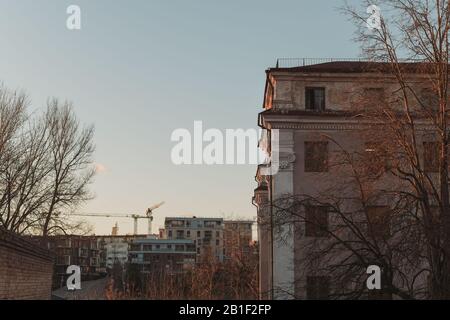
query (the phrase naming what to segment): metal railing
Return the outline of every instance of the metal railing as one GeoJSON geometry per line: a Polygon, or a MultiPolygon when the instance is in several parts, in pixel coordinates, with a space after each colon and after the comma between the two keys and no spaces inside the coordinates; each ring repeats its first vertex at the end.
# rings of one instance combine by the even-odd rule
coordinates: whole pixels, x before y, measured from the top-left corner
{"type": "MultiPolygon", "coordinates": [[[[284,68],[301,67],[319,64],[323,63],[338,62],[374,62],[376,61],[362,58],[279,58],[276,62],[276,68],[284,68]]],[[[399,59],[399,62],[406,63],[412,63],[423,62],[423,60],[417,59],[399,59]]],[[[382,62],[381,60],[376,62],[382,62]]],[[[384,61],[387,62],[389,61],[384,61]]]]}

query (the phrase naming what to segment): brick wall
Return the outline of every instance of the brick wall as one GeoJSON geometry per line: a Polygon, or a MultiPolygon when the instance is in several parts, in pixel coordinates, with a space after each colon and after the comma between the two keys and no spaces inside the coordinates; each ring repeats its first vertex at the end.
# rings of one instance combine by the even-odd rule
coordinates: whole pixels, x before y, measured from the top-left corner
{"type": "Polygon", "coordinates": [[[28,240],[4,230],[0,228],[0,299],[34,299],[45,300],[51,298],[51,290],[54,258],[52,254],[47,250],[28,240]]]}

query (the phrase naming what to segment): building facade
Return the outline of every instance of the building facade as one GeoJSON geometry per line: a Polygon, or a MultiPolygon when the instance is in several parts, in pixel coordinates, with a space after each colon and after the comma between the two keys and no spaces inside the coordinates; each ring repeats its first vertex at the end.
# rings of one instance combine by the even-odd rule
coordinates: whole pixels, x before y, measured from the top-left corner
{"type": "MultiPolygon", "coordinates": [[[[323,236],[320,229],[311,227],[307,222],[280,227],[276,225],[274,204],[287,195],[310,195],[319,197],[330,188],[330,183],[339,183],[343,177],[341,172],[329,165],[329,159],[339,151],[337,145],[348,150],[362,150],[362,152],[373,152],[361,135],[358,123],[350,113],[357,102],[354,97],[360,92],[369,92],[379,94],[391,94],[399,89],[396,80],[391,73],[369,67],[374,64],[362,62],[325,62],[317,64],[286,68],[279,67],[268,69],[263,108],[265,110],[259,114],[259,125],[266,130],[265,141],[270,141],[266,146],[267,152],[271,152],[270,140],[276,129],[279,137],[279,171],[273,175],[266,175],[268,165],[260,165],[257,170],[256,179],[258,186],[255,190],[253,200],[258,212],[258,241],[260,245],[260,298],[265,299],[304,299],[327,298],[333,290],[328,275],[316,274],[313,269],[309,270],[301,269],[299,261],[307,259],[301,249],[309,241],[314,241],[323,236]],[[330,139],[337,143],[329,143],[330,139]]],[[[320,220],[320,228],[326,228],[329,223],[327,212],[313,211],[314,219],[320,220]]],[[[425,81],[412,70],[411,75],[413,85],[419,86],[425,81]]],[[[389,206],[390,202],[382,202],[380,206],[389,206]]],[[[426,160],[426,151],[421,157],[426,160]]],[[[372,104],[377,102],[377,98],[373,98],[372,104]]]]}
{"type": "Polygon", "coordinates": [[[167,274],[177,274],[181,273],[195,265],[196,257],[196,251],[194,243],[192,240],[180,239],[139,239],[132,241],[130,247],[130,263],[138,266],[141,273],[164,272],[167,274]]]}
{"type": "Polygon", "coordinates": [[[165,218],[165,224],[164,237],[168,239],[181,240],[192,240],[196,248],[197,264],[205,260],[203,259],[210,260],[212,256],[217,261],[222,262],[224,258],[224,223],[222,218],[199,218],[195,217],[189,218],[181,217],[165,218]]]}
{"type": "Polygon", "coordinates": [[[100,266],[99,270],[104,273],[106,273],[112,269],[115,263],[118,263],[123,266],[128,262],[128,257],[129,253],[128,250],[130,245],[134,240],[150,238],[157,238],[157,235],[118,235],[116,231],[116,235],[96,236],[99,250],[100,250],[100,266]]]}
{"type": "Polygon", "coordinates": [[[66,274],[67,268],[71,265],[75,265],[80,266],[82,280],[91,280],[102,276],[103,273],[100,266],[100,250],[95,236],[85,236],[64,235],[60,236],[53,236],[46,239],[46,245],[49,250],[55,253],[54,283],[54,287],[60,287],[65,286],[68,275],[66,274]]]}

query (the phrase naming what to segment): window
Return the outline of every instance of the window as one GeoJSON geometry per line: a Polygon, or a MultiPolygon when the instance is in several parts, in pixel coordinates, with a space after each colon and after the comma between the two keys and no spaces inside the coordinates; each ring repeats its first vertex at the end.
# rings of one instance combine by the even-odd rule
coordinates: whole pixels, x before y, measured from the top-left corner
{"type": "Polygon", "coordinates": [[[218,239],[216,239],[216,246],[219,246],[220,244],[220,240],[218,239]]]}
{"type": "Polygon", "coordinates": [[[197,231],[197,237],[201,237],[201,231],[197,231]]]}
{"type": "Polygon", "coordinates": [[[424,165],[424,171],[426,172],[430,172],[430,173],[439,171],[439,146],[438,142],[425,142],[423,143],[424,151],[423,155],[424,165]]]}
{"type": "Polygon", "coordinates": [[[305,90],[305,110],[321,111],[325,110],[325,88],[313,87],[307,87],[305,90]]]}
{"type": "Polygon", "coordinates": [[[141,245],[137,244],[132,244],[131,247],[131,251],[140,251],[141,249],[141,245]]]}
{"type": "Polygon", "coordinates": [[[318,141],[314,142],[305,142],[304,166],[305,172],[324,172],[328,171],[328,142],[322,141],[318,141]]]}
{"type": "Polygon", "coordinates": [[[367,208],[368,222],[369,226],[369,230],[375,239],[376,238],[380,239],[386,238],[390,236],[390,211],[388,207],[382,206],[373,206],[367,208]]]}
{"type": "Polygon", "coordinates": [[[426,110],[433,111],[438,111],[439,109],[439,98],[437,94],[430,88],[423,88],[421,91],[421,102],[423,106],[426,110]]]}
{"type": "Polygon", "coordinates": [[[187,237],[190,238],[191,234],[190,230],[187,230],[187,237]]]}
{"type": "Polygon", "coordinates": [[[219,238],[220,236],[220,232],[218,231],[216,231],[216,238],[219,238]]]}
{"type": "Polygon", "coordinates": [[[168,238],[172,238],[172,230],[169,230],[168,233],[168,238]]]}
{"type": "Polygon", "coordinates": [[[328,211],[327,207],[321,206],[305,206],[305,218],[306,222],[305,227],[305,235],[308,237],[328,237],[328,211]]]}
{"type": "Polygon", "coordinates": [[[176,234],[177,239],[184,239],[184,230],[178,230],[176,231],[177,235],[176,234]]]}
{"type": "Polygon", "coordinates": [[[327,300],[329,297],[329,284],[330,282],[329,277],[323,276],[308,276],[307,279],[307,299],[310,300],[327,300]]]}

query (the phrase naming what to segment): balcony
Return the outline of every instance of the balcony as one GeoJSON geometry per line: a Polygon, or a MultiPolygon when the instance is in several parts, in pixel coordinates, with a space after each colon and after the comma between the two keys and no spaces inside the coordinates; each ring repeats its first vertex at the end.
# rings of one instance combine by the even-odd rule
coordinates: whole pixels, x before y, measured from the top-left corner
{"type": "Polygon", "coordinates": [[[86,248],[80,248],[79,251],[79,257],[81,257],[85,258],[89,256],[89,250],[86,248]]]}

